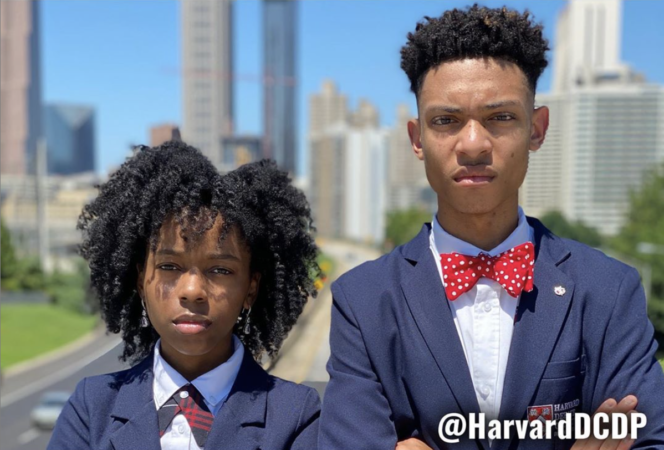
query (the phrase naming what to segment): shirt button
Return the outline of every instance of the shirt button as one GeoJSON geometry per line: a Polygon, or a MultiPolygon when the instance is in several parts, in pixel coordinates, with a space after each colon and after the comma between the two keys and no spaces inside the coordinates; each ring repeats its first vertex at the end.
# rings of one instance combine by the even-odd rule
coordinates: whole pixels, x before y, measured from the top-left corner
{"type": "Polygon", "coordinates": [[[484,304],[484,308],[483,306],[485,312],[490,312],[492,309],[492,305],[488,302],[484,304]]]}
{"type": "Polygon", "coordinates": [[[480,388],[480,394],[485,398],[489,395],[491,390],[489,386],[485,385],[480,388]]]}
{"type": "Polygon", "coordinates": [[[178,430],[180,434],[184,434],[185,430],[185,429],[184,425],[179,425],[178,430]]]}
{"type": "Polygon", "coordinates": [[[186,391],[183,391],[181,392],[180,393],[180,397],[184,399],[185,397],[186,399],[189,395],[190,394],[186,391]]]}

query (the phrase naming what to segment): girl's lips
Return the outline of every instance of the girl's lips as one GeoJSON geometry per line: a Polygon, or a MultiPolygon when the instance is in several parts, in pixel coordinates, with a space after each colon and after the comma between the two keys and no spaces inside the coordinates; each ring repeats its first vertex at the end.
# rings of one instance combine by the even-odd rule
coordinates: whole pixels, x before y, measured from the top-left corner
{"type": "Polygon", "coordinates": [[[196,334],[200,333],[204,331],[208,328],[209,324],[201,322],[178,322],[173,324],[177,331],[183,334],[196,334]]]}

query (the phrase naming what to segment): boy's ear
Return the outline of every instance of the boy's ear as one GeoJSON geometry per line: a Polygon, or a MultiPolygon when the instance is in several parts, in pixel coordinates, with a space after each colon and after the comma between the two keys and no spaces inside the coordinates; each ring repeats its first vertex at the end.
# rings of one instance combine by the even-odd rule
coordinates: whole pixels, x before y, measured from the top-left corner
{"type": "Polygon", "coordinates": [[[408,133],[413,151],[419,160],[424,160],[424,155],[422,147],[421,138],[420,120],[417,118],[408,121],[407,125],[408,133]]]}
{"type": "Polygon", "coordinates": [[[529,147],[529,151],[537,151],[543,145],[549,125],[549,110],[545,105],[534,110],[532,119],[531,132],[529,147]]]}
{"type": "Polygon", "coordinates": [[[243,306],[245,309],[249,309],[253,305],[257,298],[260,286],[261,273],[255,272],[252,276],[250,283],[249,291],[247,297],[243,306]]]}

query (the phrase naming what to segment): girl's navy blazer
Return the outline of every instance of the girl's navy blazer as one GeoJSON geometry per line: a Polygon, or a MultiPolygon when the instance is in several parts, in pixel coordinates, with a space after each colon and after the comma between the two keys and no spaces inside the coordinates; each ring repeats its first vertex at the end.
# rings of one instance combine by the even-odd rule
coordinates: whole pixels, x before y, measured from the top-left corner
{"type": "MultiPolygon", "coordinates": [[[[284,449],[301,450],[315,450],[317,446],[318,422],[320,411],[320,398],[314,389],[270,376],[246,351],[236,380],[228,397],[215,419],[205,447],[216,450],[280,450],[284,449]]],[[[161,450],[157,412],[153,397],[153,357],[149,356],[136,366],[124,371],[86,378],[79,383],[74,393],[61,413],[48,446],[48,450],[161,450]]]]}

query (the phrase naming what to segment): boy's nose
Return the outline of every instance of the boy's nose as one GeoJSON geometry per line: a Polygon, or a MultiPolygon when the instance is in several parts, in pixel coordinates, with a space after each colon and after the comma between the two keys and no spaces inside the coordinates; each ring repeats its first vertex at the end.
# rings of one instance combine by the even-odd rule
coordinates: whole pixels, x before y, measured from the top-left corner
{"type": "Polygon", "coordinates": [[[471,158],[475,158],[480,155],[491,151],[491,143],[488,138],[486,128],[479,122],[475,120],[469,120],[464,127],[459,136],[456,148],[457,153],[463,153],[471,158]]]}

